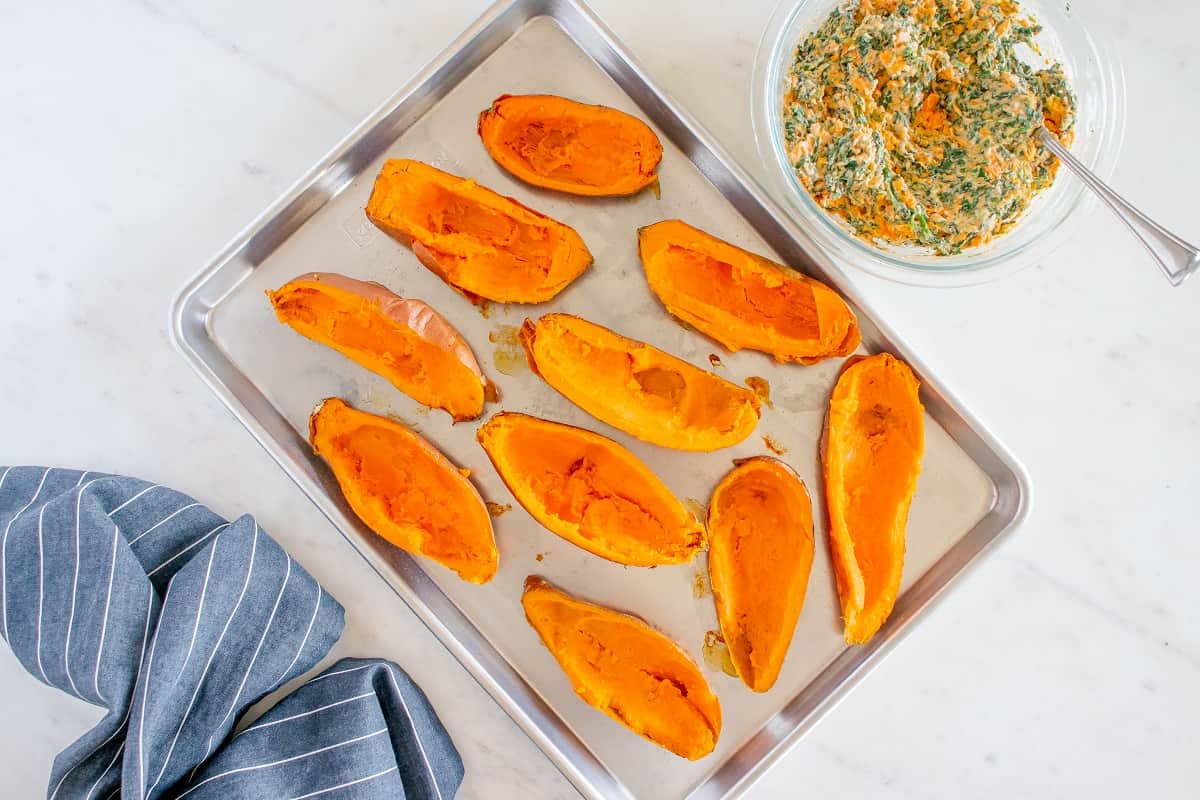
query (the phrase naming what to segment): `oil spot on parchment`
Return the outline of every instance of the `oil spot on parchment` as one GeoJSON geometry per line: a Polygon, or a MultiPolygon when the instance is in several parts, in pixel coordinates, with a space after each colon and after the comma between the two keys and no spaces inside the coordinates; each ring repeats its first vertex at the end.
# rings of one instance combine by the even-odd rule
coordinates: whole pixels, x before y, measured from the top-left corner
{"type": "Polygon", "coordinates": [[[830,388],[822,384],[812,384],[801,387],[796,393],[789,392],[781,392],[775,399],[776,404],[783,410],[795,413],[823,412],[828,404],[830,388]]]}
{"type": "Polygon", "coordinates": [[[706,561],[705,559],[697,558],[694,562],[693,583],[692,581],[693,594],[696,599],[703,599],[711,595],[712,591],[706,561]]]}
{"type": "Polygon", "coordinates": [[[393,409],[387,408],[374,413],[384,418],[397,423],[410,430],[418,433],[422,430],[419,422],[405,417],[401,415],[393,409]]]}
{"type": "Polygon", "coordinates": [[[493,352],[493,364],[500,373],[511,376],[518,375],[528,368],[526,356],[519,338],[519,328],[511,325],[502,325],[489,333],[489,341],[496,346],[493,352]]]}
{"type": "Polygon", "coordinates": [[[704,661],[709,668],[736,677],[737,673],[732,661],[728,647],[721,633],[712,629],[706,632],[702,649],[704,661]]]}

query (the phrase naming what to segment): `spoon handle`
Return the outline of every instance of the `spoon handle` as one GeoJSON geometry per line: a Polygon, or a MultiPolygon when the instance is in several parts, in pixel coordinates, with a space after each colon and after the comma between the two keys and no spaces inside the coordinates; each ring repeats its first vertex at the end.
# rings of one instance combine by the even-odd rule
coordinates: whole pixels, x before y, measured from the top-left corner
{"type": "Polygon", "coordinates": [[[1039,133],[1043,144],[1105,202],[1125,224],[1151,254],[1171,284],[1177,286],[1200,267],[1200,250],[1164,228],[1133,206],[1102,181],[1067,150],[1049,130],[1043,127],[1039,133]]]}

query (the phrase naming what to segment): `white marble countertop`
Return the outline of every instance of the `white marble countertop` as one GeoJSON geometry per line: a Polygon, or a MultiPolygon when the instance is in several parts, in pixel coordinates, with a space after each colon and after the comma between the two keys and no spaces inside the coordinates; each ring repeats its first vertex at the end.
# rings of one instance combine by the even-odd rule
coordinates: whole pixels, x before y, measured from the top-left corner
{"type": "MultiPolygon", "coordinates": [[[[7,179],[0,205],[0,443],[0,460],[127,472],[178,486],[227,515],[250,511],[348,608],[347,631],[335,653],[388,656],[403,665],[431,696],[462,751],[468,774],[460,798],[574,797],[573,789],[293,486],[172,350],[165,328],[169,300],[183,281],[373,108],[455,37],[483,8],[473,0],[242,3],[238,0],[124,0],[101,4],[6,3],[0,6],[0,171],[7,179]]],[[[1200,738],[1200,350],[1200,282],[1172,290],[1114,220],[1098,209],[1077,228],[1077,237],[1041,264],[997,284],[949,291],[918,290],[857,277],[870,300],[1030,469],[1037,497],[1031,520],[752,791],[750,798],[847,796],[869,798],[1198,796],[1194,745],[1200,738]]],[[[1200,64],[1193,48],[1200,7],[1183,0],[1133,6],[1115,0],[1091,1],[1113,32],[1128,74],[1130,122],[1116,186],[1189,239],[1198,240],[1195,133],[1200,127],[1200,64]]],[[[592,0],[595,9],[664,86],[752,170],[757,169],[746,113],[750,66],[772,2],[592,0]]],[[[38,684],[0,647],[0,756],[6,797],[43,793],[52,757],[99,718],[99,710],[38,684]]]]}

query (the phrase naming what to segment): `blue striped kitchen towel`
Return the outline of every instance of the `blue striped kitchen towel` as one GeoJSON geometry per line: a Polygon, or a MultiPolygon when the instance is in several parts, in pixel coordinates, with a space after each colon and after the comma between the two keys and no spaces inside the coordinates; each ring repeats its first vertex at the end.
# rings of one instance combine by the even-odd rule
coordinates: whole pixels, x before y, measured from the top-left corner
{"type": "Polygon", "coordinates": [[[405,798],[409,800],[450,800],[464,774],[459,754],[422,692],[398,667],[384,660],[343,659],[292,693],[236,736],[230,737],[243,710],[315,665],[337,641],[344,623],[342,607],[247,515],[230,523],[178,491],[132,478],[43,467],[9,467],[0,473],[0,633],[28,671],[40,680],[107,710],[104,720],[56,757],[48,785],[48,798],[255,798],[405,798]]]}

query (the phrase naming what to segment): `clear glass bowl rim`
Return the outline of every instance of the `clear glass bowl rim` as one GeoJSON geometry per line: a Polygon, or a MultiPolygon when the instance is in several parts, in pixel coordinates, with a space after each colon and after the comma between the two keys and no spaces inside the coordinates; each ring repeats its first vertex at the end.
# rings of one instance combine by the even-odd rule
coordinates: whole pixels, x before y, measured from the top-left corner
{"type": "MultiPolygon", "coordinates": [[[[752,72],[751,117],[756,147],[768,178],[767,189],[817,242],[834,256],[878,276],[904,283],[926,286],[957,286],[977,284],[1010,274],[1041,259],[1068,239],[1073,226],[1095,202],[1095,197],[1083,184],[1061,168],[1051,190],[1065,193],[1058,203],[1061,210],[1053,217],[1045,216],[1037,199],[1025,217],[992,245],[953,256],[908,256],[887,252],[847,230],[813,200],[788,163],[782,138],[781,108],[778,101],[785,63],[798,43],[790,35],[801,14],[827,13],[837,3],[826,0],[779,0],[761,37],[752,72]]],[[[1100,83],[1100,123],[1086,135],[1096,137],[1096,151],[1082,160],[1105,181],[1111,177],[1122,145],[1126,116],[1126,89],[1123,69],[1101,26],[1088,26],[1079,13],[1071,11],[1071,24],[1088,52],[1072,54],[1077,59],[1088,58],[1094,63],[1100,83]]],[[[1036,15],[1037,3],[1025,2],[1036,15]]]]}

